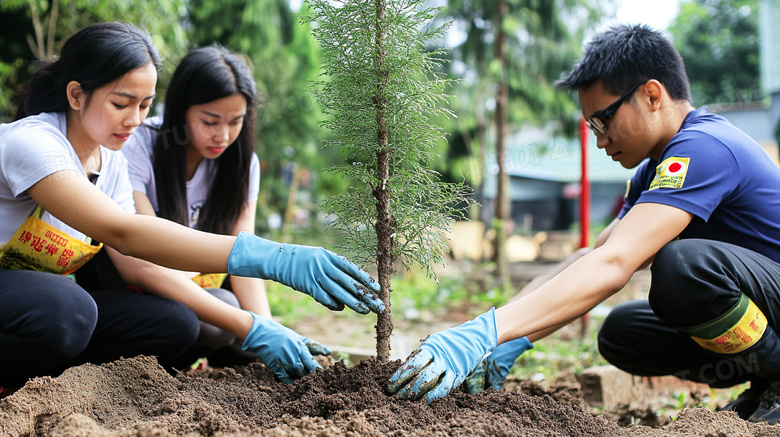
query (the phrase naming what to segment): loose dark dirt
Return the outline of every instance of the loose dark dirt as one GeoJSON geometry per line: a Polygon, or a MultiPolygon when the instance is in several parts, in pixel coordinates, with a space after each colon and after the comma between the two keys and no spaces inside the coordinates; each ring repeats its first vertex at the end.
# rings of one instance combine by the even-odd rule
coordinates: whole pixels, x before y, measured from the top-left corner
{"type": "Polygon", "coordinates": [[[87,365],[71,368],[57,378],[38,378],[30,381],[19,391],[0,402],[0,435],[23,436],[251,436],[470,436],[780,436],[780,427],[752,424],[739,419],[734,413],[714,412],[700,408],[683,411],[674,422],[659,428],[640,426],[621,427],[617,422],[589,413],[574,389],[547,391],[532,383],[520,385],[520,391],[490,391],[474,396],[457,391],[434,403],[404,401],[384,393],[383,385],[401,361],[381,364],[372,358],[350,368],[338,362],[291,385],[277,382],[262,364],[170,376],[153,358],[141,357],[118,361],[101,366],[87,365]]]}

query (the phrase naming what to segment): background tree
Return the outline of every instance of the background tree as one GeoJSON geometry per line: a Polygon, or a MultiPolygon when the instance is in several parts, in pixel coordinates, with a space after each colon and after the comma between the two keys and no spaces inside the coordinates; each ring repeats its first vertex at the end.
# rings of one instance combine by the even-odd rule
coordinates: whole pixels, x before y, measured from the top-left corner
{"type": "Polygon", "coordinates": [[[685,0],[681,3],[679,15],[668,30],[672,37],[675,46],[683,58],[691,84],[691,89],[694,106],[699,106],[725,100],[731,103],[738,101],[745,103],[760,100],[760,64],[758,18],[759,9],[757,0],[685,0]]]}
{"type": "MultiPolygon", "coordinates": [[[[50,58],[58,52],[65,39],[87,24],[106,21],[126,21],[149,31],[164,60],[179,59],[187,47],[187,37],[181,25],[185,13],[184,0],[139,0],[132,2],[118,2],[110,0],[3,0],[0,4],[0,53],[0,120],[9,122],[13,117],[27,79],[37,67],[34,61],[50,58]]],[[[158,85],[158,94],[163,94],[167,84],[167,76],[161,75],[158,85]]],[[[165,67],[172,71],[175,64],[171,67],[167,61],[165,67]]]]}
{"type": "Polygon", "coordinates": [[[330,169],[352,183],[346,194],[327,198],[322,207],[338,216],[332,226],[338,231],[341,248],[359,263],[374,262],[377,266],[382,299],[387,307],[377,319],[377,358],[388,361],[392,328],[390,297],[394,261],[399,260],[408,266],[415,262],[427,269],[429,276],[433,276],[432,265],[443,261],[442,255],[448,251],[442,235],[454,217],[463,213],[455,204],[464,193],[462,185],[440,182],[437,174],[425,167],[431,160],[431,151],[444,134],[442,128],[431,123],[431,117],[450,114],[443,90],[451,81],[433,73],[441,61],[442,49],[423,50],[428,42],[442,38],[447,27],[428,25],[440,8],[425,8],[423,0],[309,0],[313,13],[303,19],[307,23],[314,22],[313,32],[320,44],[323,58],[322,79],[317,82],[318,97],[328,118],[323,123],[333,136],[325,145],[341,149],[349,163],[330,169]]]}
{"type": "Polygon", "coordinates": [[[554,88],[552,83],[572,67],[579,55],[585,31],[599,22],[602,15],[602,8],[584,0],[496,0],[450,0],[447,13],[466,34],[464,42],[455,49],[455,65],[465,67],[467,90],[458,90],[457,95],[469,94],[475,98],[455,100],[461,104],[455,109],[464,121],[459,124],[455,138],[461,139],[474,159],[465,165],[472,170],[471,183],[481,184],[492,162],[486,162],[487,137],[493,124],[494,149],[498,167],[498,191],[495,201],[494,226],[495,234],[494,254],[498,275],[505,284],[508,280],[504,243],[507,232],[506,226],[511,214],[505,153],[506,139],[510,131],[523,124],[544,124],[550,122],[555,125],[557,133],[568,136],[576,136],[576,123],[579,117],[576,105],[568,93],[554,88]]]}

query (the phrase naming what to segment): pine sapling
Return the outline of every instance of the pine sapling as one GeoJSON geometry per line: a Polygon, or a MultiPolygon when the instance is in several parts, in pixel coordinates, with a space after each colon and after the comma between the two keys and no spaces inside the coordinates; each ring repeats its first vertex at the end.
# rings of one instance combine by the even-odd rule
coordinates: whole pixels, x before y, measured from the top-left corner
{"type": "Polygon", "coordinates": [[[320,45],[323,62],[321,78],[314,83],[315,93],[327,117],[323,124],[332,133],[324,147],[339,147],[348,163],[326,169],[347,179],[352,183],[347,193],[326,199],[320,206],[337,218],[330,225],[337,231],[340,249],[361,265],[375,263],[385,309],[377,318],[377,358],[383,362],[389,359],[392,328],[390,293],[395,262],[399,261],[408,269],[413,263],[422,266],[430,277],[436,279],[432,265],[444,262],[443,256],[449,251],[444,237],[454,219],[462,217],[468,204],[469,191],[463,184],[442,183],[438,173],[426,168],[433,157],[433,149],[446,133],[432,121],[441,116],[452,117],[444,90],[453,83],[435,72],[442,62],[443,49],[427,49],[427,43],[441,40],[450,23],[435,27],[431,23],[441,8],[425,7],[422,0],[307,0],[311,14],[302,17],[302,21],[312,23],[313,33],[320,45]]]}

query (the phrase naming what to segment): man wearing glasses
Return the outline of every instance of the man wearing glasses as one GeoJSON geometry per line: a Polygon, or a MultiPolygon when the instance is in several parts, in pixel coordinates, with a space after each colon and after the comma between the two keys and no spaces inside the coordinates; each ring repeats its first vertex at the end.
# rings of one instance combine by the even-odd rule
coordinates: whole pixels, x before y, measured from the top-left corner
{"type": "MultiPolygon", "coordinates": [[[[592,39],[577,66],[556,85],[577,91],[584,118],[596,136],[597,146],[625,168],[637,168],[618,218],[598,237],[593,250],[580,252],[561,266],[560,272],[534,290],[497,309],[493,309],[464,324],[429,336],[388,382],[388,390],[404,398],[437,399],[460,385],[474,369],[487,374],[488,386],[500,387],[515,358],[544,336],[576,318],[624,287],[635,271],[651,263],[652,280],[648,299],[619,305],[608,315],[599,334],[599,350],[615,366],[639,376],[673,375],[723,388],[750,381],[750,388],[724,408],[735,410],[741,417],[758,422],[780,422],[780,244],[780,171],[758,144],[721,117],[692,106],[687,75],[680,55],[662,35],[642,25],[615,26],[592,39]]],[[[469,381],[470,392],[478,384],[469,381]]]]}

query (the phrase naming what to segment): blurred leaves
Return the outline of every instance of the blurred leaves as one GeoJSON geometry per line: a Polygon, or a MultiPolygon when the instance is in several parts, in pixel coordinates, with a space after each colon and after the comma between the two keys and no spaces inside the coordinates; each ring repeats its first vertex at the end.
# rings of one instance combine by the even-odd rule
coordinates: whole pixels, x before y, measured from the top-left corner
{"type": "MultiPolygon", "coordinates": [[[[50,58],[58,53],[65,40],[82,27],[96,22],[115,21],[128,22],[148,31],[164,60],[181,58],[188,47],[187,36],[181,23],[186,17],[185,0],[138,0],[131,2],[120,2],[108,0],[4,0],[0,5],[2,29],[0,33],[0,99],[0,121],[10,121],[15,113],[15,107],[23,92],[24,84],[35,68],[35,60],[50,58]]],[[[167,85],[167,76],[161,74],[158,84],[158,95],[167,85]]],[[[175,64],[170,69],[171,73],[175,64]]]]}
{"type": "Polygon", "coordinates": [[[760,64],[758,23],[759,11],[759,0],[685,0],[681,3],[679,15],[669,29],[675,46],[683,58],[691,85],[692,98],[695,106],[717,103],[747,103],[760,100],[760,64]]]}
{"type": "Polygon", "coordinates": [[[597,24],[603,13],[601,4],[584,0],[508,0],[509,14],[498,17],[495,1],[482,0],[450,0],[444,16],[455,21],[455,28],[464,30],[465,38],[453,51],[453,64],[459,71],[450,70],[455,77],[463,78],[463,86],[457,88],[454,111],[460,115],[452,130],[454,135],[465,132],[469,151],[472,156],[484,155],[486,146],[485,133],[493,123],[492,119],[493,101],[497,84],[501,81],[505,73],[495,51],[495,28],[500,25],[506,32],[508,39],[504,55],[508,61],[509,108],[507,109],[512,132],[525,124],[541,125],[550,122],[558,123],[558,131],[568,136],[574,136],[579,115],[576,104],[569,93],[552,87],[552,83],[572,68],[579,56],[585,33],[597,24]]]}

